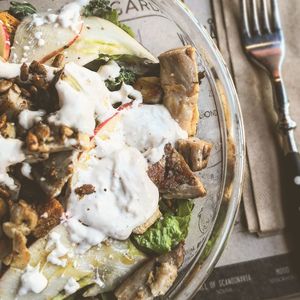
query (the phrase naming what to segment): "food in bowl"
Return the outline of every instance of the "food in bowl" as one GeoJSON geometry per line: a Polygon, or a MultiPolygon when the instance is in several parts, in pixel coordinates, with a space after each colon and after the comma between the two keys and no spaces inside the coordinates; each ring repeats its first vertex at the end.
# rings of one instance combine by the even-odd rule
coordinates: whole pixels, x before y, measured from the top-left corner
{"type": "Polygon", "coordinates": [[[1,260],[4,266],[0,283],[0,297],[4,299],[81,299],[85,297],[101,297],[110,291],[117,299],[151,299],[165,294],[175,281],[185,256],[184,245],[194,204],[193,199],[206,196],[206,190],[197,173],[207,166],[212,144],[195,137],[199,115],[198,111],[199,79],[195,49],[191,46],[169,50],[156,58],[132,37],[133,33],[129,27],[119,22],[117,13],[106,0],[69,2],[57,12],[38,13],[32,4],[13,2],[9,12],[1,12],[0,66],[0,210],[3,232],[1,243],[1,260]]]}

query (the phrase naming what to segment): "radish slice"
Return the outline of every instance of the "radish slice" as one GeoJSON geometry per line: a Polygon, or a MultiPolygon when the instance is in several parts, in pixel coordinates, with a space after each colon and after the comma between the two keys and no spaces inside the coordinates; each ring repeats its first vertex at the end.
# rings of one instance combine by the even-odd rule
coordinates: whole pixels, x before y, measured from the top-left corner
{"type": "Polygon", "coordinates": [[[126,103],[118,107],[116,113],[101,123],[95,128],[94,133],[94,137],[93,135],[92,139],[95,138],[95,137],[103,127],[104,127],[115,117],[123,110],[127,108],[131,108],[132,106],[132,102],[128,103],[126,103]]]}
{"type": "Polygon", "coordinates": [[[33,25],[33,17],[29,17],[24,19],[18,27],[15,35],[14,42],[10,57],[10,62],[20,63],[25,62],[30,62],[34,60],[40,61],[42,63],[51,59],[74,43],[79,36],[83,25],[81,22],[78,32],[80,33],[76,33],[69,28],[65,28],[60,26],[56,28],[54,23],[45,24],[38,26],[33,25]]]}
{"type": "Polygon", "coordinates": [[[0,56],[2,59],[6,61],[8,59],[10,51],[10,42],[9,35],[5,26],[1,20],[0,22],[0,56]]]}

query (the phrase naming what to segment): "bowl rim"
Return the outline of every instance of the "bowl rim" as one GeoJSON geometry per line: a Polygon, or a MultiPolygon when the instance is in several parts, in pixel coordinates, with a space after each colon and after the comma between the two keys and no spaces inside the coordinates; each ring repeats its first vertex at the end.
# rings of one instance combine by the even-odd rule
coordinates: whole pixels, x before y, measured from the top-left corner
{"type": "MultiPolygon", "coordinates": [[[[209,56],[215,61],[214,65],[218,67],[219,79],[224,89],[223,94],[219,96],[224,104],[228,105],[233,116],[226,120],[231,123],[232,128],[231,132],[227,131],[226,141],[227,145],[226,149],[227,161],[225,162],[227,171],[225,182],[224,191],[218,214],[208,239],[199,256],[196,258],[192,268],[187,271],[182,280],[174,289],[170,291],[166,297],[167,299],[186,300],[191,299],[199,290],[212,272],[225,248],[227,242],[233,229],[240,205],[244,175],[246,149],[245,144],[245,137],[244,124],[238,96],[232,77],[221,53],[216,44],[206,30],[203,25],[201,25],[193,14],[185,4],[179,0],[167,0],[180,8],[180,13],[183,17],[188,18],[199,34],[203,36],[206,42],[206,50],[210,51],[209,56]],[[228,160],[231,154],[227,152],[233,142],[236,150],[234,155],[235,159],[233,169],[228,171],[228,164],[233,163],[228,160]]],[[[166,2],[163,0],[156,0],[159,2],[166,2]]]]}

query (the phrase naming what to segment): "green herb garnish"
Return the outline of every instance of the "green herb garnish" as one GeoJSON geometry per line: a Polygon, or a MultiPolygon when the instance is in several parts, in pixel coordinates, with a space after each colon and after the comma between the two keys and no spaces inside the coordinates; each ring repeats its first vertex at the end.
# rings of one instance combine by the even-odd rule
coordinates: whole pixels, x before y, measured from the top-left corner
{"type": "Polygon", "coordinates": [[[188,234],[188,230],[192,212],[194,205],[191,201],[187,200],[179,200],[177,209],[175,213],[168,212],[164,214],[163,218],[159,220],[142,235],[133,235],[133,239],[138,246],[144,250],[149,252],[153,252],[157,254],[161,254],[166,253],[170,251],[181,242],[184,241],[188,234]]]}
{"type": "Polygon", "coordinates": [[[116,91],[120,89],[122,84],[124,83],[130,85],[134,84],[135,80],[136,82],[136,77],[134,73],[133,72],[122,67],[121,66],[120,74],[118,77],[113,80],[108,79],[108,80],[105,81],[105,83],[107,87],[110,91],[116,91]]]}
{"type": "Polygon", "coordinates": [[[88,5],[85,6],[83,10],[83,15],[87,17],[91,16],[95,16],[106,19],[107,20],[113,23],[122,29],[126,32],[133,37],[134,37],[134,33],[130,27],[125,24],[121,23],[119,20],[119,16],[117,10],[112,8],[109,0],[91,0],[88,5]]]}
{"type": "Polygon", "coordinates": [[[27,2],[23,2],[11,1],[10,3],[11,5],[9,9],[9,13],[18,19],[21,20],[27,16],[34,14],[38,11],[36,9],[34,6],[27,2]]]}

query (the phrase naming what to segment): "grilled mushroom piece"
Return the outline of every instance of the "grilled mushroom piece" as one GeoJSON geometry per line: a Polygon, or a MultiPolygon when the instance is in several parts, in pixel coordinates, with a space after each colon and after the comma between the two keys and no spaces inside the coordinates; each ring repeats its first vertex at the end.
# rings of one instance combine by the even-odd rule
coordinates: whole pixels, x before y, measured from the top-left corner
{"type": "Polygon", "coordinates": [[[140,91],[143,97],[143,103],[148,104],[158,104],[162,102],[163,95],[163,91],[160,84],[160,79],[157,77],[142,77],[138,79],[134,85],[134,88],[140,91]]]}
{"type": "Polygon", "coordinates": [[[28,100],[23,97],[22,96],[22,92],[20,88],[17,84],[12,84],[12,86],[5,93],[0,95],[0,113],[6,113],[7,116],[10,120],[18,115],[22,110],[27,109],[29,108],[30,104],[28,100]]]}
{"type": "Polygon", "coordinates": [[[163,103],[168,109],[173,117],[179,124],[182,128],[188,132],[189,136],[195,135],[199,118],[198,105],[199,87],[198,70],[195,49],[191,46],[179,48],[168,51],[160,55],[159,58],[161,69],[161,83],[164,93],[163,103]]]}
{"type": "Polygon", "coordinates": [[[56,226],[61,223],[61,217],[64,211],[63,207],[59,201],[55,199],[51,199],[43,203],[40,203],[37,207],[37,211],[39,215],[39,219],[38,220],[37,225],[33,231],[33,236],[38,239],[43,237],[47,235],[50,231],[52,229],[56,226]]]}
{"type": "Polygon", "coordinates": [[[212,148],[212,144],[197,138],[191,138],[187,139],[181,139],[177,141],[176,146],[177,151],[183,156],[185,160],[188,164],[193,172],[196,172],[201,170],[207,167],[209,158],[212,148]]]}
{"type": "Polygon", "coordinates": [[[41,188],[49,198],[54,198],[58,196],[61,192],[64,186],[72,175],[74,170],[73,167],[73,162],[77,154],[70,151],[55,153],[50,155],[49,159],[33,165],[32,168],[32,174],[35,180],[41,188]]]}
{"type": "Polygon", "coordinates": [[[165,146],[165,155],[160,161],[149,167],[148,171],[148,175],[153,182],[155,183],[163,197],[167,199],[193,199],[199,197],[203,197],[206,195],[206,191],[201,181],[191,170],[181,154],[178,153],[177,150],[172,147],[170,143],[165,146]]]}
{"type": "Polygon", "coordinates": [[[176,279],[178,274],[178,270],[181,266],[183,262],[185,254],[183,244],[179,244],[174,250],[168,253],[152,259],[143,265],[120,285],[116,290],[114,294],[118,300],[151,300],[159,296],[165,295],[176,279]]]}

